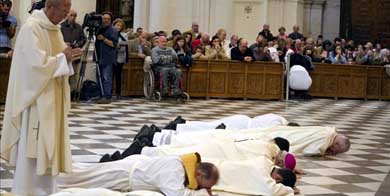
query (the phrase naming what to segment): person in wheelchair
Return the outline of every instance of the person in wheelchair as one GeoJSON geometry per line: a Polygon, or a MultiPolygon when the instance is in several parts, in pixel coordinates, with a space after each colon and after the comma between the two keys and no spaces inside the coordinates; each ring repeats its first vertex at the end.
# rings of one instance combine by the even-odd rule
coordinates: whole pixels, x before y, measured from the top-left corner
{"type": "Polygon", "coordinates": [[[172,47],[167,47],[167,38],[164,36],[160,36],[158,42],[158,46],[152,49],[152,64],[153,62],[152,68],[155,73],[160,78],[160,82],[162,82],[162,91],[161,93],[162,97],[166,97],[168,94],[168,80],[171,79],[172,89],[172,96],[180,96],[183,94],[181,90],[179,85],[181,76],[181,70],[177,67],[176,63],[178,60],[177,54],[172,47]]]}

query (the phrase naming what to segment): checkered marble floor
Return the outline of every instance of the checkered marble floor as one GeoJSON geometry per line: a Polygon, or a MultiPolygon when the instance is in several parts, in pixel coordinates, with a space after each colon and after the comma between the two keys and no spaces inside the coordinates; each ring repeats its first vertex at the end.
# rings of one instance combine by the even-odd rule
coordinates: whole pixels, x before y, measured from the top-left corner
{"type": "MultiPolygon", "coordinates": [[[[186,104],[179,104],[174,101],[152,102],[142,99],[129,99],[112,102],[113,104],[101,105],[82,103],[74,103],[71,110],[70,121],[72,152],[74,162],[97,162],[103,154],[113,152],[117,149],[123,149],[128,146],[139,129],[145,124],[155,124],[161,127],[179,115],[189,120],[204,120],[215,119],[230,115],[241,114],[255,116],[272,112],[283,116],[292,121],[305,125],[318,125],[335,126],[350,138],[352,143],[351,150],[345,154],[335,156],[311,158],[299,156],[298,167],[303,169],[307,174],[299,179],[298,187],[303,195],[347,195],[351,196],[390,195],[390,102],[350,100],[315,99],[310,101],[294,102],[226,100],[222,99],[201,100],[195,99],[186,104]]],[[[12,185],[12,173],[3,161],[0,161],[0,189],[9,190],[12,185]]],[[[0,106],[0,122],[3,117],[4,106],[0,106]]]]}

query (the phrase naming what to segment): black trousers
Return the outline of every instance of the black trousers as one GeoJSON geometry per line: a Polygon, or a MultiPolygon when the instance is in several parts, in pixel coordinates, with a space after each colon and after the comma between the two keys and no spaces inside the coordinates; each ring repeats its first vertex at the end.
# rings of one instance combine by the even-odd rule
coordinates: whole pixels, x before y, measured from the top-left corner
{"type": "Polygon", "coordinates": [[[116,95],[120,96],[121,92],[121,88],[122,72],[124,63],[116,63],[113,68],[114,75],[115,79],[116,91],[116,95]]]}

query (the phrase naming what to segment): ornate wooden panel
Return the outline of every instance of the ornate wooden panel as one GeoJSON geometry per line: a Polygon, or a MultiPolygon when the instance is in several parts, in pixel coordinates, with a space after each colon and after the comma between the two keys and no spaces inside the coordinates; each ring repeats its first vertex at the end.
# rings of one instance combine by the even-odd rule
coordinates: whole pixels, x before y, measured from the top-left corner
{"type": "Polygon", "coordinates": [[[206,61],[194,61],[194,62],[193,66],[189,69],[188,73],[187,84],[187,91],[190,95],[192,97],[205,97],[207,96],[208,76],[208,62],[206,61]]]}
{"type": "Polygon", "coordinates": [[[384,99],[389,100],[390,98],[390,77],[385,74],[385,70],[384,67],[380,66],[368,66],[367,71],[367,98],[370,99],[384,99]]]}
{"type": "Polygon", "coordinates": [[[213,97],[228,97],[227,90],[228,76],[229,64],[234,62],[222,61],[210,61],[208,70],[209,74],[208,92],[208,96],[213,97]]]}
{"type": "Polygon", "coordinates": [[[386,46],[390,46],[390,0],[342,0],[341,3],[341,36],[346,38],[355,40],[358,43],[363,43],[369,41],[375,42],[377,41],[381,43],[386,46]]]}
{"type": "Polygon", "coordinates": [[[122,83],[123,81],[122,88],[122,96],[134,95],[138,96],[143,95],[143,80],[144,76],[143,65],[143,59],[139,58],[131,58],[128,63],[124,65],[122,75],[122,83]]]}
{"type": "Polygon", "coordinates": [[[311,71],[310,74],[313,81],[312,86],[310,89],[310,93],[312,96],[325,97],[329,97],[356,98],[366,98],[367,74],[367,66],[359,65],[345,65],[323,64],[317,64],[315,70],[311,71]]]}
{"type": "Polygon", "coordinates": [[[10,70],[11,63],[11,59],[8,59],[0,58],[0,103],[5,103],[7,92],[8,83],[10,70]]]}

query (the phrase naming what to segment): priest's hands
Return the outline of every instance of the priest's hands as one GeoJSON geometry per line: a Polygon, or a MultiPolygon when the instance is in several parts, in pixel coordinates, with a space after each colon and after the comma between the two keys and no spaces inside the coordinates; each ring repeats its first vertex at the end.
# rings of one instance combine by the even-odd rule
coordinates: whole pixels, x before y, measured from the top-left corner
{"type": "Polygon", "coordinates": [[[294,173],[298,175],[305,175],[306,173],[301,169],[296,169],[298,168],[294,169],[294,173]]]}
{"type": "Polygon", "coordinates": [[[68,45],[63,52],[66,57],[66,58],[68,62],[69,63],[75,60],[77,60],[81,58],[82,54],[83,51],[79,48],[75,48],[73,49],[68,45]]]}

